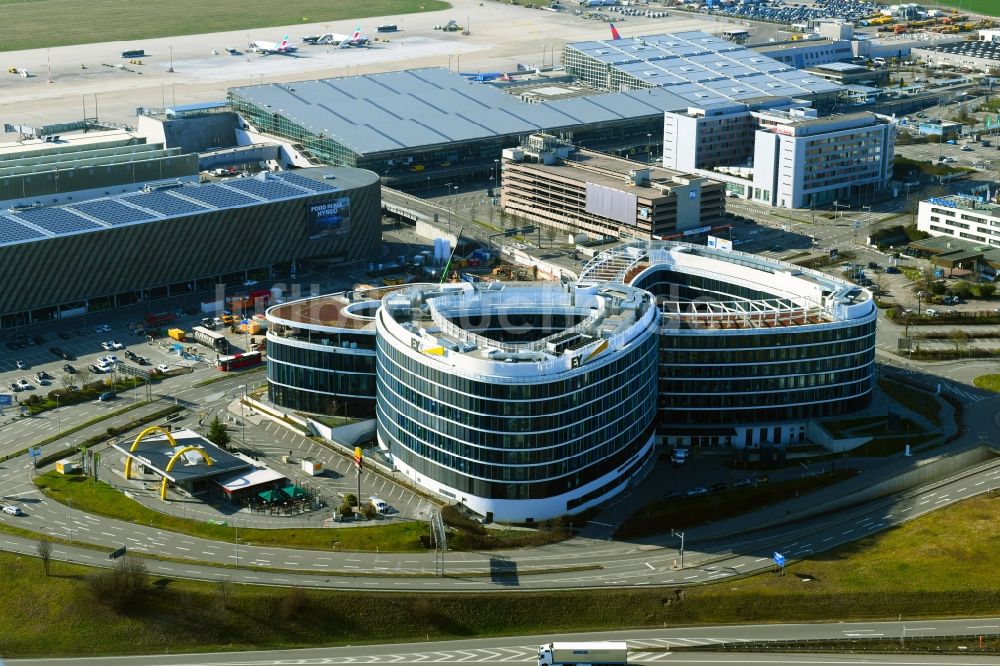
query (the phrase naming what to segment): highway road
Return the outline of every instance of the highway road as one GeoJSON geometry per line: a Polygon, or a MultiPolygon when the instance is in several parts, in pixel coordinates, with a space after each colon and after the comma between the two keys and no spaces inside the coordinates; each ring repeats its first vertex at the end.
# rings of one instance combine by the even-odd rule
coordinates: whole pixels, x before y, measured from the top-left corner
{"type": "Polygon", "coordinates": [[[65,664],[112,664],[118,666],[262,666],[328,664],[393,664],[466,663],[487,664],[534,663],[538,645],[555,640],[625,640],[629,646],[629,664],[647,664],[897,664],[915,666],[946,664],[965,666],[997,664],[997,657],[969,655],[946,657],[918,655],[858,655],[760,654],[705,652],[672,652],[670,649],[752,641],[835,640],[878,638],[906,638],[985,634],[996,635],[1000,630],[1000,617],[921,621],[754,625],[633,630],[578,634],[564,634],[305,649],[203,654],[128,656],[110,658],[20,659],[7,662],[12,666],[61,666],[65,664]]]}
{"type": "MultiPolygon", "coordinates": [[[[446,555],[446,578],[434,578],[435,563],[431,553],[346,553],[232,544],[165,532],[154,528],[87,514],[45,498],[30,482],[26,460],[19,458],[0,465],[0,498],[21,504],[27,515],[18,517],[0,514],[0,521],[65,539],[100,547],[101,551],[55,543],[52,558],[108,567],[107,552],[124,544],[133,552],[172,558],[177,561],[151,559],[146,563],[152,573],[176,577],[214,580],[224,576],[234,582],[340,589],[394,591],[495,591],[698,584],[772,569],[771,555],[777,550],[793,561],[878,532],[957,501],[1000,487],[1000,462],[984,466],[977,471],[931,487],[828,514],[819,519],[719,540],[715,537],[699,545],[694,529],[681,567],[675,540],[666,535],[634,543],[614,542],[579,538],[538,549],[491,553],[457,552],[446,555]],[[242,568],[217,568],[238,563],[242,568]]],[[[0,534],[0,548],[34,555],[35,541],[0,534]]],[[[862,486],[869,480],[859,477],[856,483],[862,486]]],[[[803,511],[812,503],[802,502],[803,511]]]]}

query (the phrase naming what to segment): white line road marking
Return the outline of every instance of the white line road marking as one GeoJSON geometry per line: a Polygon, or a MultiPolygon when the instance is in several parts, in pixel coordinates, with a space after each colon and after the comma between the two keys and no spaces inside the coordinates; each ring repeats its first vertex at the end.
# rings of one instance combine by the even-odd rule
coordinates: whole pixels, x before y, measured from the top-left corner
{"type": "Polygon", "coordinates": [[[648,562],[643,563],[650,569],[655,571],[655,567],[648,562]]]}

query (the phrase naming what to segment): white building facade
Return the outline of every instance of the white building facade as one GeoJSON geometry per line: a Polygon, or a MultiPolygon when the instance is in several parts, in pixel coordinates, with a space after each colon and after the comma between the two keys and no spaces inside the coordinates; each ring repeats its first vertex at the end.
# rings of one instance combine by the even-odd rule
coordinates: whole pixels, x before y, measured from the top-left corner
{"type": "Polygon", "coordinates": [[[866,112],[819,118],[813,109],[802,107],[792,108],[787,100],[776,100],[754,106],[733,104],[689,109],[684,113],[667,112],[665,116],[663,166],[703,175],[725,182],[731,195],[778,207],[799,208],[826,204],[838,199],[845,200],[867,190],[875,192],[888,186],[892,172],[895,132],[891,123],[866,112]]]}
{"type": "Polygon", "coordinates": [[[1000,246],[1000,205],[990,203],[969,197],[949,196],[951,197],[933,198],[919,202],[917,222],[918,229],[935,236],[950,236],[968,241],[996,246],[1000,246]]]}

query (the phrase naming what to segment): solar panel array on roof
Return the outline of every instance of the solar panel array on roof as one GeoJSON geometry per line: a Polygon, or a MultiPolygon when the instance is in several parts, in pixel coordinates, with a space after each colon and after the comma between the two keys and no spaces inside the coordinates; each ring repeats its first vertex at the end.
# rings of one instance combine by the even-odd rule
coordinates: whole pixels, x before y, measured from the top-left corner
{"type": "Polygon", "coordinates": [[[25,226],[17,221],[4,215],[0,215],[0,244],[5,243],[11,243],[40,238],[45,237],[35,230],[25,226]]]}
{"type": "Polygon", "coordinates": [[[114,199],[103,199],[78,203],[66,208],[74,209],[113,225],[133,223],[153,218],[150,213],[126,205],[114,199]]]}
{"type": "Polygon", "coordinates": [[[205,203],[216,208],[223,208],[244,206],[259,202],[257,200],[229,189],[216,185],[205,185],[203,186],[178,188],[170,193],[205,203]]]}
{"type": "Polygon", "coordinates": [[[338,190],[338,188],[322,181],[297,174],[293,172],[282,172],[274,174],[276,177],[289,183],[317,192],[333,192],[338,190]]]}
{"type": "MultiPolygon", "coordinates": [[[[841,90],[839,85],[802,72],[769,57],[699,31],[599,42],[580,42],[567,45],[566,50],[574,50],[650,87],[664,87],[692,102],[702,103],[706,100],[721,98],[737,101],[763,95],[806,95],[841,90]]],[[[583,72],[573,72],[586,77],[583,72]]]]}
{"type": "Polygon", "coordinates": [[[256,177],[227,181],[219,187],[236,189],[247,194],[267,200],[295,197],[304,194],[301,190],[291,185],[272,179],[263,180],[256,177]]]}
{"type": "Polygon", "coordinates": [[[153,191],[155,192],[144,193],[128,196],[123,198],[131,203],[165,216],[172,215],[181,215],[207,211],[207,205],[200,205],[171,195],[169,191],[153,191]]]}
{"type": "Polygon", "coordinates": [[[101,226],[65,208],[51,207],[53,208],[35,208],[10,214],[55,234],[64,234],[101,228],[101,226]]]}

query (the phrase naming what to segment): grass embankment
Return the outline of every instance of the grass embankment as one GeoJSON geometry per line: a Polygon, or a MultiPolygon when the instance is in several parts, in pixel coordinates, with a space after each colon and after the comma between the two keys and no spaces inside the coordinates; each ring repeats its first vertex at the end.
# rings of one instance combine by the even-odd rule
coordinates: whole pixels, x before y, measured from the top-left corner
{"type": "Polygon", "coordinates": [[[809,477],[772,483],[754,488],[737,488],[701,496],[676,498],[652,503],[642,508],[627,519],[614,534],[617,539],[632,538],[662,533],[671,529],[680,529],[711,521],[738,515],[819,489],[853,476],[856,472],[850,469],[839,469],[809,477]]]}
{"type": "MultiPolygon", "coordinates": [[[[264,28],[278,26],[435,11],[450,7],[449,3],[438,0],[340,0],[333,2],[322,0],[298,0],[294,3],[258,3],[248,12],[246,3],[235,0],[217,0],[209,4],[196,0],[177,0],[167,3],[147,2],[124,9],[121,3],[110,0],[89,1],[84,8],[74,0],[36,0],[27,3],[14,0],[0,0],[4,28],[0,51],[41,48],[87,43],[126,40],[132,41],[151,38],[264,28]]],[[[373,36],[375,25],[369,25],[364,31],[373,36]]],[[[113,58],[118,54],[109,46],[107,57],[113,58]]],[[[167,53],[153,53],[152,56],[165,57],[167,53]]],[[[280,35],[271,35],[268,39],[280,39],[280,35]]]]}
{"type": "Polygon", "coordinates": [[[5,583],[0,589],[0,654],[11,657],[266,649],[500,635],[536,634],[647,626],[760,622],[796,622],[874,618],[990,615],[1000,606],[1000,553],[995,526],[1000,520],[1000,499],[981,496],[941,510],[889,531],[788,566],[784,576],[765,574],[704,587],[519,594],[366,594],[234,586],[152,577],[152,585],[121,611],[112,610],[96,599],[85,581],[95,570],[54,562],[51,577],[44,577],[39,559],[0,553],[5,583]]]}
{"type": "Polygon", "coordinates": [[[886,378],[879,378],[878,383],[879,387],[892,399],[904,407],[925,418],[936,427],[940,427],[942,423],[941,416],[941,405],[935,397],[928,392],[916,389],[897,381],[886,378]]]}
{"type": "Polygon", "coordinates": [[[1000,7],[995,0],[936,0],[932,4],[953,7],[958,9],[963,12],[971,12],[989,16],[993,16],[1000,17],[1000,7]]]}
{"type": "MultiPolygon", "coordinates": [[[[193,536],[232,543],[237,535],[236,528],[229,525],[220,525],[157,512],[129,498],[108,484],[78,475],[61,475],[53,471],[36,477],[35,482],[49,497],[64,504],[71,500],[74,508],[87,512],[193,536]]],[[[267,545],[323,550],[374,552],[426,552],[428,531],[426,523],[419,521],[380,523],[376,520],[372,526],[341,528],[297,528],[277,529],[239,528],[240,544],[267,545]]],[[[466,519],[467,524],[448,524],[456,530],[449,538],[449,548],[453,550],[535,547],[567,538],[569,534],[564,525],[555,523],[548,529],[527,531],[515,530],[487,529],[466,519]]]]}
{"type": "MultiPolygon", "coordinates": [[[[59,475],[55,471],[35,477],[35,482],[50,498],[65,504],[70,499],[76,509],[192,536],[232,543],[236,537],[236,528],[226,525],[218,525],[160,513],[128,498],[110,485],[77,475],[59,475]]],[[[419,521],[381,525],[376,527],[267,529],[245,528],[239,530],[239,542],[244,544],[281,546],[322,550],[347,550],[393,552],[426,551],[420,540],[427,532],[426,524],[419,521]]]]}

